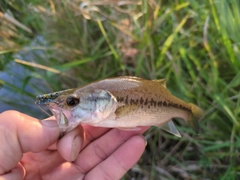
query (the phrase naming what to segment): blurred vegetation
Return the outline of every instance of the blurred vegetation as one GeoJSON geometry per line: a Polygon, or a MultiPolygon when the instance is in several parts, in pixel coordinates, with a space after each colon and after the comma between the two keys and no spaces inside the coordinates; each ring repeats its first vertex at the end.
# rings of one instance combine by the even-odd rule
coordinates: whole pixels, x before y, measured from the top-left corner
{"type": "Polygon", "coordinates": [[[141,160],[127,173],[123,179],[141,179],[145,180],[168,179],[205,179],[230,180],[240,179],[240,102],[239,98],[240,72],[240,1],[236,0],[221,1],[217,0],[175,0],[171,1],[161,0],[111,0],[96,1],[84,0],[44,0],[1,0],[0,5],[0,82],[1,106],[16,109],[39,118],[45,116],[34,104],[36,95],[60,90],[83,85],[96,80],[114,76],[127,75],[139,76],[148,79],[156,79],[165,78],[170,91],[177,96],[187,101],[195,103],[207,111],[205,117],[201,124],[202,132],[198,136],[183,122],[177,120],[178,127],[183,137],[180,139],[163,132],[156,128],[152,128],[145,134],[148,141],[148,145],[141,160]]]}

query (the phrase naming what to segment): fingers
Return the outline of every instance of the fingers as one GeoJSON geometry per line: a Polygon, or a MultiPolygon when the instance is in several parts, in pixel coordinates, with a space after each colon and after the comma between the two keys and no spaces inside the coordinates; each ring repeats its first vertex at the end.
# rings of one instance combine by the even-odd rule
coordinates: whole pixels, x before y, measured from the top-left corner
{"type": "MultiPolygon", "coordinates": [[[[84,140],[82,145],[81,146],[82,149],[90,143],[104,134],[110,130],[110,128],[106,128],[90,126],[90,125],[85,124],[83,125],[82,126],[84,130],[84,132],[81,132],[79,131],[80,136],[83,137],[83,134],[87,134],[87,136],[84,135],[84,140]]],[[[57,145],[56,144],[58,143],[54,143],[54,144],[47,148],[50,150],[55,150],[57,149],[57,145]]],[[[51,118],[48,118],[44,120],[48,120],[51,118]]],[[[67,134],[63,135],[66,136],[67,136],[67,134]]]]}
{"type": "Polygon", "coordinates": [[[105,160],[92,169],[85,177],[84,179],[89,180],[95,179],[102,180],[117,180],[121,178],[138,160],[141,156],[145,148],[146,142],[144,138],[138,135],[139,136],[134,136],[132,137],[123,144],[105,160]]]}
{"type": "Polygon", "coordinates": [[[68,161],[74,161],[79,153],[84,141],[85,137],[84,131],[82,126],[81,126],[76,127],[76,128],[65,135],[58,141],[57,146],[59,152],[64,159],[68,161]]]}
{"type": "Polygon", "coordinates": [[[86,135],[86,139],[84,143],[82,148],[83,148],[96,139],[100,137],[104,134],[111,130],[110,128],[95,127],[93,126],[83,124],[85,125],[83,125],[86,135]]]}
{"type": "Polygon", "coordinates": [[[0,133],[1,131],[0,141],[2,145],[0,149],[0,174],[4,174],[16,166],[16,165],[21,159],[24,152],[32,151],[33,152],[39,152],[45,149],[52,144],[58,139],[60,132],[56,121],[48,121],[42,122],[34,118],[16,111],[6,111],[0,115],[0,133]]]}
{"type": "Polygon", "coordinates": [[[23,166],[19,163],[18,163],[16,167],[12,169],[10,173],[7,173],[1,176],[0,175],[0,180],[22,180],[24,177],[26,173],[26,172],[23,166]]]}
{"type": "MultiPolygon", "coordinates": [[[[145,139],[141,136],[132,134],[128,131],[129,132],[122,132],[124,138],[127,138],[125,142],[118,146],[114,151],[108,152],[109,154],[105,159],[101,161],[96,164],[87,172],[83,172],[84,162],[93,161],[92,156],[96,157],[93,150],[86,147],[84,150],[89,150],[90,152],[87,157],[84,157],[83,162],[83,166],[78,166],[77,164],[68,162],[62,163],[57,167],[49,174],[43,177],[46,179],[57,179],[62,180],[67,179],[71,180],[72,179],[83,179],[90,180],[94,179],[103,180],[111,180],[120,179],[138,160],[142,154],[144,150],[146,143],[145,139]],[[128,136],[132,136],[129,140],[128,136]]],[[[103,136],[107,136],[113,135],[111,131],[110,131],[99,138],[103,138],[103,136]]],[[[105,145],[100,146],[103,150],[105,145]]],[[[147,129],[141,130],[143,131],[147,129]]],[[[108,140],[110,139],[106,139],[106,141],[108,140]]],[[[106,149],[109,147],[105,147],[106,149]]],[[[81,161],[81,159],[78,160],[81,161]]]]}
{"type": "Polygon", "coordinates": [[[49,173],[45,175],[44,175],[42,179],[50,180],[54,179],[59,180],[80,180],[84,179],[84,174],[80,173],[78,168],[77,167],[77,166],[72,163],[68,162],[63,162],[52,171],[49,173]]]}
{"type": "Polygon", "coordinates": [[[84,149],[81,152],[74,163],[81,169],[82,173],[86,173],[87,172],[93,168],[98,164],[104,160],[110,155],[121,145],[131,137],[138,134],[142,134],[148,127],[144,127],[146,128],[143,128],[139,131],[125,131],[117,129],[113,129],[110,131],[106,133],[96,140],[91,143],[84,149]]]}

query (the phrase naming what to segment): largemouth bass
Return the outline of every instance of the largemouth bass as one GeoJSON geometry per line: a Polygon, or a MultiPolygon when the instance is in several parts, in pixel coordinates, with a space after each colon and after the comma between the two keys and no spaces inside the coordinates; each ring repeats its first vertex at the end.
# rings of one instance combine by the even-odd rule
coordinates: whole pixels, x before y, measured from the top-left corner
{"type": "Polygon", "coordinates": [[[188,103],[176,97],[168,90],[164,79],[158,80],[147,80],[136,77],[130,77],[126,76],[106,79],[91,83],[82,87],[37,96],[36,104],[48,107],[56,118],[62,131],[68,131],[80,124],[88,124],[93,126],[106,127],[125,129],[135,129],[141,126],[159,126],[175,135],[180,136],[179,133],[171,120],[173,118],[180,118],[184,120],[198,133],[199,128],[198,121],[203,114],[203,110],[192,103],[188,103]]]}

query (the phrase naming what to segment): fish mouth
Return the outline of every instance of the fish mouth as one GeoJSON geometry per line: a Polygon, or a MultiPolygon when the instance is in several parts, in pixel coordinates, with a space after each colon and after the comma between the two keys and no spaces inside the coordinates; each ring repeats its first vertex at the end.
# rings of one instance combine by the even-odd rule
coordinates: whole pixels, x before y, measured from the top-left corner
{"type": "Polygon", "coordinates": [[[56,104],[54,103],[49,103],[47,106],[52,113],[58,123],[59,127],[61,130],[63,132],[71,130],[74,128],[74,124],[73,126],[71,119],[72,121],[72,116],[70,111],[68,110],[63,109],[56,104]]]}
{"type": "Polygon", "coordinates": [[[52,113],[58,123],[60,129],[64,132],[72,129],[75,127],[73,121],[72,115],[70,110],[64,109],[64,96],[72,93],[76,90],[74,89],[67,89],[69,90],[65,90],[47,94],[44,94],[36,96],[36,99],[35,104],[38,105],[42,110],[41,106],[44,107],[48,108],[52,113]]]}

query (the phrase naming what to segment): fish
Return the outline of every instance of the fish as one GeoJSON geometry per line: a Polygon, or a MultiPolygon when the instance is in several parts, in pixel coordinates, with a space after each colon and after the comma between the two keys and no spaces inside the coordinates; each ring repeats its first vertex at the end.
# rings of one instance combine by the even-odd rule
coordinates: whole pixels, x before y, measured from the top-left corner
{"type": "Polygon", "coordinates": [[[130,76],[121,76],[119,77],[109,78],[97,81],[80,87],[37,96],[35,103],[40,106],[46,106],[53,114],[58,122],[60,128],[63,132],[71,130],[80,124],[88,124],[92,126],[115,128],[127,130],[136,130],[143,126],[157,126],[174,135],[181,137],[181,134],[179,133],[172,120],[174,118],[184,119],[197,134],[199,131],[199,122],[204,113],[204,111],[199,107],[191,103],[186,102],[175,96],[167,89],[165,79],[153,80],[147,80],[142,78],[130,76]]]}

